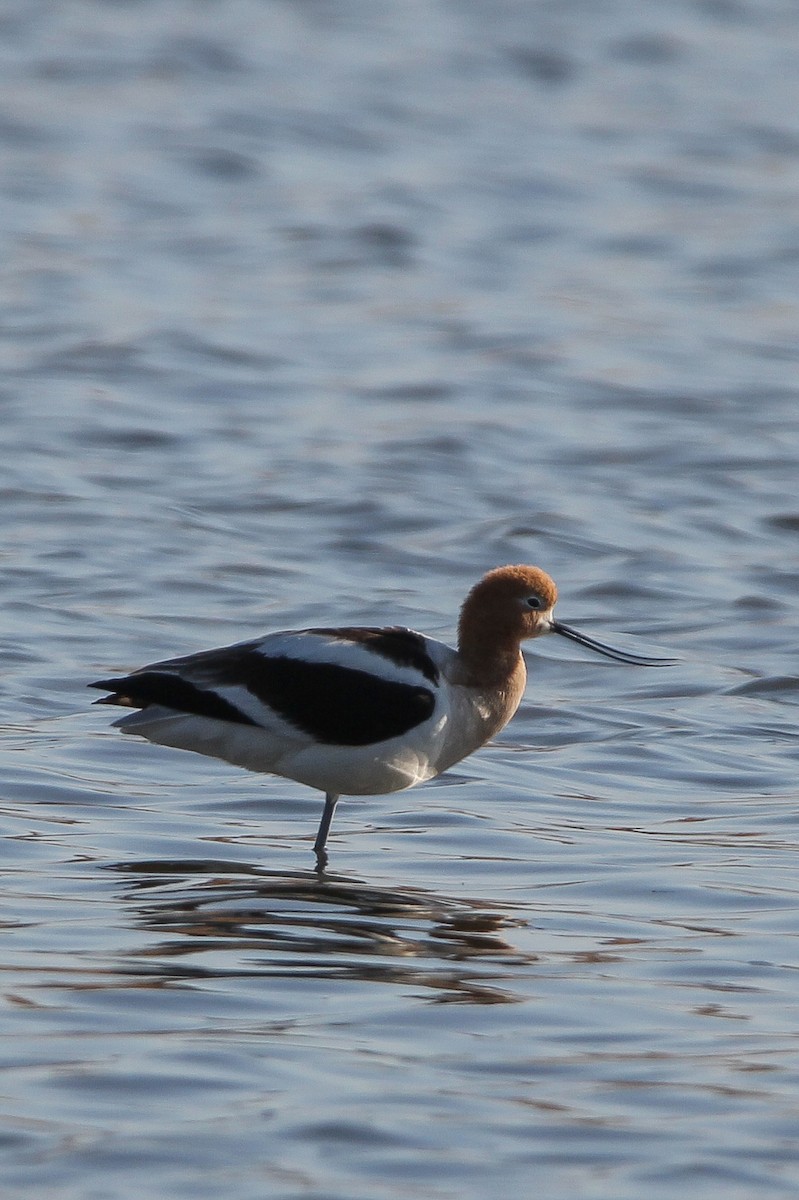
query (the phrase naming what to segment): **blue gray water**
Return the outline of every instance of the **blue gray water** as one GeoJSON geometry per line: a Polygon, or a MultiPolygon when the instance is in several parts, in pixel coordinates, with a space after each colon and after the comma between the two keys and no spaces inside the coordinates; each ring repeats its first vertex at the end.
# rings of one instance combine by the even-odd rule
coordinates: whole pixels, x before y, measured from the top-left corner
{"type": "Polygon", "coordinates": [[[779,0],[613,2],[518,0],[307,0],[9,1],[0,12],[0,579],[3,989],[0,1186],[3,1196],[74,1200],[225,1196],[227,1200],[494,1200],[498,1197],[735,1200],[799,1196],[798,626],[799,608],[799,7],[779,0]],[[531,647],[527,699],[498,741],[423,789],[340,804],[325,879],[310,870],[320,799],[302,787],[118,736],[84,684],[155,659],[319,620],[404,623],[449,640],[464,591],[491,565],[537,562],[559,581],[561,619],[640,653],[677,653],[680,664],[657,672],[618,666],[551,639],[531,647]]]}

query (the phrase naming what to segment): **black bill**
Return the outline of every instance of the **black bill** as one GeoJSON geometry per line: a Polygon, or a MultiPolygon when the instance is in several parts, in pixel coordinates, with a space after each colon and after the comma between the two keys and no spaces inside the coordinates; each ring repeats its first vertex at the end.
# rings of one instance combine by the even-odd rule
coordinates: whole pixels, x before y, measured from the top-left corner
{"type": "Polygon", "coordinates": [[[552,620],[550,626],[552,631],[589,649],[597,652],[611,659],[631,665],[646,666],[663,666],[676,664],[679,660],[668,658],[647,657],[616,649],[593,639],[558,621],[552,620]]]}

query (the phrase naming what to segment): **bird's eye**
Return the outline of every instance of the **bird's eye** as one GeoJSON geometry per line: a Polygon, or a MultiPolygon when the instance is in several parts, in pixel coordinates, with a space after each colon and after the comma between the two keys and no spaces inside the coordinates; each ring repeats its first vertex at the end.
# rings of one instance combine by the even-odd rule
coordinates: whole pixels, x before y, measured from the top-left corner
{"type": "Polygon", "coordinates": [[[534,594],[527,597],[525,601],[527,607],[534,610],[541,610],[543,607],[543,599],[539,596],[534,594]]]}

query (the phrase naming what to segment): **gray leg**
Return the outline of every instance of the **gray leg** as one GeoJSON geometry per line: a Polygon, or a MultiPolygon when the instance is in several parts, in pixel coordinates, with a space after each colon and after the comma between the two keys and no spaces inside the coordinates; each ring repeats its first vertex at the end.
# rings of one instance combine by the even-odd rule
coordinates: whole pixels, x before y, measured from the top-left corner
{"type": "Polygon", "coordinates": [[[327,862],[327,856],[325,848],[327,838],[335,809],[339,796],[327,792],[325,799],[324,807],[313,849],[316,854],[318,867],[324,867],[327,862]]]}

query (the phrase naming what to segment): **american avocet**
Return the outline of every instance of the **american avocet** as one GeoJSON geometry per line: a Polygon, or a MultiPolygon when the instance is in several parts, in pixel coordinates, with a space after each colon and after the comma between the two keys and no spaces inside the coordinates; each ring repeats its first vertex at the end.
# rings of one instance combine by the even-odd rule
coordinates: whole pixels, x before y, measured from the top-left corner
{"type": "Polygon", "coordinates": [[[553,632],[620,662],[644,666],[667,665],[675,660],[644,657],[609,647],[554,619],[557,590],[553,580],[538,567],[519,565],[490,570],[470,591],[460,611],[457,649],[402,627],[313,628],[272,633],[258,639],[148,665],[126,676],[99,681],[90,685],[113,693],[95,702],[139,709],[114,723],[126,733],[140,734],[152,742],[205,754],[251,770],[281,775],[325,792],[325,803],[314,846],[319,867],[326,863],[325,846],[336,803],[341,795],[383,794],[405,789],[439,774],[479,748],[507,724],[521,702],[527,675],[520,642],[553,632]]]}

